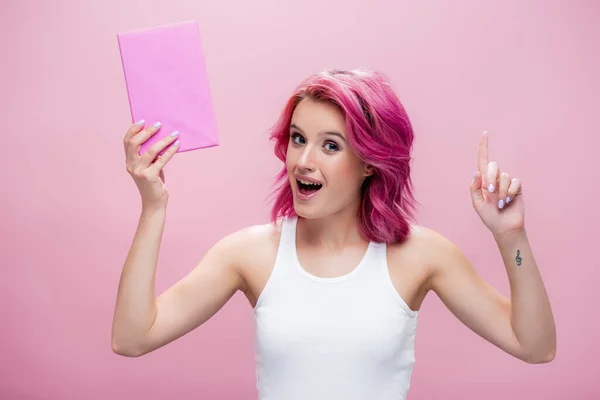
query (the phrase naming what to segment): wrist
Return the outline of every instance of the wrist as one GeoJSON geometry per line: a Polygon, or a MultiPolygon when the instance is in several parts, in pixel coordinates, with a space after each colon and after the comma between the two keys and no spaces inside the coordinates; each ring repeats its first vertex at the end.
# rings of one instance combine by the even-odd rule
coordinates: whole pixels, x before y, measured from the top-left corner
{"type": "Polygon", "coordinates": [[[494,240],[498,243],[514,243],[523,240],[527,240],[527,231],[523,228],[516,230],[503,232],[493,233],[494,240]]]}
{"type": "Polygon", "coordinates": [[[163,204],[154,204],[150,205],[148,204],[143,204],[142,207],[141,215],[144,216],[148,216],[148,217],[156,215],[161,215],[166,213],[167,204],[163,204]]]}

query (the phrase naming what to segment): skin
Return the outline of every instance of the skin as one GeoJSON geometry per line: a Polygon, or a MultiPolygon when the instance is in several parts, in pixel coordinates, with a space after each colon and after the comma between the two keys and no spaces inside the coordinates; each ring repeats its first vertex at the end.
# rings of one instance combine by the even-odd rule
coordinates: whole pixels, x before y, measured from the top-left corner
{"type": "MultiPolygon", "coordinates": [[[[394,287],[412,310],[418,311],[428,292],[434,292],[457,318],[471,330],[502,350],[527,363],[550,362],[556,353],[556,336],[553,318],[545,288],[533,256],[524,226],[521,183],[498,169],[497,163],[488,163],[487,146],[488,136],[484,133],[479,146],[478,171],[470,186],[474,209],[491,232],[503,259],[511,287],[511,297],[506,298],[481,278],[464,254],[452,243],[440,234],[423,226],[413,225],[410,236],[403,243],[388,245],[388,265],[394,287]],[[500,209],[498,203],[511,196],[511,201],[500,209]],[[489,183],[495,183],[494,191],[489,190],[489,183]]],[[[228,235],[215,244],[189,274],[156,298],[154,292],[154,273],[166,211],[166,203],[146,201],[152,205],[143,208],[139,226],[120,281],[113,325],[113,351],[124,356],[137,357],[161,347],[203,324],[222,308],[238,290],[244,293],[251,307],[255,305],[268,280],[275,262],[280,235],[280,224],[267,224],[248,227],[228,235]]],[[[364,179],[375,172],[359,159],[349,144],[343,115],[335,106],[306,99],[297,106],[292,119],[286,165],[293,192],[297,191],[296,174],[316,179],[324,185],[314,199],[302,202],[294,195],[294,207],[299,217],[297,232],[297,254],[302,267],[311,274],[322,277],[340,276],[356,268],[369,243],[358,233],[357,211],[360,204],[360,187],[364,179]]],[[[133,142],[141,128],[133,126],[128,133],[133,142]]],[[[168,137],[156,150],[172,141],[168,137]]]]}

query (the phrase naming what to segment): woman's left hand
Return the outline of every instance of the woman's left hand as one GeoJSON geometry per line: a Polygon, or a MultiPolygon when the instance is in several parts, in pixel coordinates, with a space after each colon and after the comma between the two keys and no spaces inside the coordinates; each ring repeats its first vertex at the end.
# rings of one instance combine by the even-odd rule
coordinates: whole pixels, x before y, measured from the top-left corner
{"type": "Polygon", "coordinates": [[[483,222],[494,235],[524,230],[524,206],[520,179],[513,178],[506,172],[500,173],[498,162],[488,162],[488,133],[484,132],[480,138],[478,156],[478,170],[470,185],[473,207],[483,222]]]}

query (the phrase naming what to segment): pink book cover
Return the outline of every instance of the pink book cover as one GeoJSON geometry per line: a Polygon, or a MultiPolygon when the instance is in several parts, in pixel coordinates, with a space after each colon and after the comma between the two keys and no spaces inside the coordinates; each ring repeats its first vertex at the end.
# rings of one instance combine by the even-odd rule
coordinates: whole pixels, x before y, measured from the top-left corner
{"type": "Polygon", "coordinates": [[[117,36],[131,113],[133,123],[144,118],[147,127],[159,120],[162,124],[160,130],[141,146],[140,154],[144,153],[148,148],[177,129],[179,133],[180,146],[177,153],[220,145],[219,141],[213,105],[210,93],[209,83],[198,25],[196,20],[174,24],[118,33],[117,36]]]}

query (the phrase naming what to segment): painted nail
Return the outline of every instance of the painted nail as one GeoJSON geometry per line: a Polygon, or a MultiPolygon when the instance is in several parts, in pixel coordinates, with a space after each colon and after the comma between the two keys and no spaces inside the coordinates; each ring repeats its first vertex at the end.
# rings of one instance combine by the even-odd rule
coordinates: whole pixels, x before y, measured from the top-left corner
{"type": "Polygon", "coordinates": [[[495,187],[494,184],[489,184],[488,191],[492,193],[495,191],[495,187]]]}
{"type": "Polygon", "coordinates": [[[161,122],[157,122],[153,124],[154,128],[159,128],[161,126],[161,122]]]}
{"type": "Polygon", "coordinates": [[[175,132],[171,133],[171,137],[175,137],[178,136],[179,132],[177,131],[173,131],[175,132]]]}
{"type": "Polygon", "coordinates": [[[146,120],[142,119],[137,122],[135,123],[139,126],[143,126],[145,122],[145,121],[146,120]]]}
{"type": "Polygon", "coordinates": [[[504,200],[500,199],[502,200],[499,200],[498,205],[498,206],[501,210],[503,208],[505,204],[504,205],[504,200]]]}
{"type": "Polygon", "coordinates": [[[476,170],[473,176],[473,179],[476,179],[477,173],[477,172],[476,170]]]}
{"type": "Polygon", "coordinates": [[[180,142],[178,139],[176,142],[175,140],[174,146],[177,146],[175,147],[179,146],[180,142]]]}
{"type": "Polygon", "coordinates": [[[511,200],[511,199],[508,195],[506,199],[506,204],[508,204],[511,200]]]}

